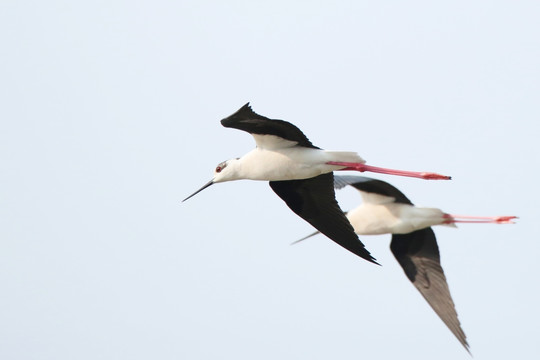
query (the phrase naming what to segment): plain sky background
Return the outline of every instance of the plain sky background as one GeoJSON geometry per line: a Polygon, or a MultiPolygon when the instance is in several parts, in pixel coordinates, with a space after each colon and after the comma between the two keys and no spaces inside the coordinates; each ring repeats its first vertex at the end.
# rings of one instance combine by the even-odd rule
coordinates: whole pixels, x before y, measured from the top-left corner
{"type": "MultiPolygon", "coordinates": [[[[210,179],[215,164],[253,149],[254,141],[246,132],[222,128],[219,121],[250,101],[256,113],[296,123],[316,145],[326,149],[358,151],[371,165],[438,172],[454,176],[447,182],[372,175],[398,186],[415,204],[438,207],[448,212],[477,215],[519,215],[517,225],[462,225],[457,229],[436,227],[444,270],[475,360],[540,358],[540,279],[538,225],[538,152],[540,109],[540,2],[536,1],[91,1],[44,1],[2,0],[0,10],[0,359],[41,359],[471,359],[407,279],[388,249],[390,235],[360,238],[383,266],[366,263],[322,236],[292,247],[288,244],[313,231],[308,224],[291,212],[264,182],[241,181],[216,185],[184,203],[180,201],[210,179]]],[[[357,205],[361,199],[353,189],[337,194],[345,210],[357,205]]]]}

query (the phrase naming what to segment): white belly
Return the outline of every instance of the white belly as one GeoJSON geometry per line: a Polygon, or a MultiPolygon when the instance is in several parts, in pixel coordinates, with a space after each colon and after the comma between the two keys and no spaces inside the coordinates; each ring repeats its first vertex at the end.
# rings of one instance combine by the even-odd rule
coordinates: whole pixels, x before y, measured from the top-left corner
{"type": "Polygon", "coordinates": [[[349,212],[347,215],[357,234],[366,235],[373,235],[390,233],[397,234],[404,234],[435,225],[443,224],[445,220],[443,217],[444,213],[441,210],[433,208],[422,208],[404,204],[389,203],[391,204],[363,204],[359,207],[349,212]]]}
{"type": "Polygon", "coordinates": [[[240,159],[241,167],[239,171],[240,177],[245,179],[275,181],[301,179],[310,178],[344,168],[343,166],[327,165],[327,161],[360,162],[365,162],[356,153],[348,152],[338,152],[298,147],[284,149],[272,150],[261,149],[257,148],[247,154],[240,159]]]}

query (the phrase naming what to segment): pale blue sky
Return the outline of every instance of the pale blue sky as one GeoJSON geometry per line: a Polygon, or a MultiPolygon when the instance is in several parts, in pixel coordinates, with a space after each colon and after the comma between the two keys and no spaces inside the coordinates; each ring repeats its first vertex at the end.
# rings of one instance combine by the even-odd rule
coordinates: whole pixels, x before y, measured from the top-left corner
{"type": "MultiPolygon", "coordinates": [[[[539,106],[540,94],[540,4],[536,1],[406,1],[269,1],[96,1],[92,2],[4,0],[0,6],[0,292],[0,359],[396,359],[471,359],[408,281],[388,249],[390,236],[361,237],[382,268],[358,259],[322,236],[292,247],[289,243],[313,231],[309,225],[292,213],[264,182],[242,181],[215,185],[185,203],[179,202],[210,179],[214,165],[228,158],[239,156],[253,148],[253,139],[243,132],[223,128],[218,121],[249,101],[257,113],[297,124],[316,145],[326,149],[358,151],[371,165],[438,172],[454,176],[450,183],[372,175],[398,186],[413,202],[467,215],[520,215],[517,225],[461,225],[459,229],[436,228],[443,264],[475,360],[539,358],[540,248],[537,231],[539,106]]],[[[345,210],[357,205],[361,198],[353,190],[338,193],[345,210]]]]}

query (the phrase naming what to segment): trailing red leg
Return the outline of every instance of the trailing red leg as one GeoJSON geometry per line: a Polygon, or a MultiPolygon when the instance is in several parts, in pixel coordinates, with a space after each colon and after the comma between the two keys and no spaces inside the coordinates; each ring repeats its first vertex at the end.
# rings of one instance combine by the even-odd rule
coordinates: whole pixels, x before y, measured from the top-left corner
{"type": "Polygon", "coordinates": [[[446,220],[445,223],[486,223],[509,224],[514,224],[515,222],[511,220],[518,218],[515,216],[496,216],[490,217],[478,216],[458,215],[450,214],[446,214],[443,216],[446,220]]]}
{"type": "Polygon", "coordinates": [[[329,161],[327,164],[332,165],[344,166],[345,168],[340,170],[353,170],[361,172],[366,172],[364,171],[386,174],[401,176],[412,177],[424,179],[429,180],[450,180],[452,177],[430,172],[418,172],[399,170],[390,169],[372,166],[359,163],[329,161]]]}

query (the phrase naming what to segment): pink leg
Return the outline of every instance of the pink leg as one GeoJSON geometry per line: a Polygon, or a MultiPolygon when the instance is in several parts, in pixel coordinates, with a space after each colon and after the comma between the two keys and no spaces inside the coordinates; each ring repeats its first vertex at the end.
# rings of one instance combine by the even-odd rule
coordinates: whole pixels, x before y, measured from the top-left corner
{"type": "Polygon", "coordinates": [[[367,171],[371,172],[401,176],[412,177],[430,180],[450,180],[452,177],[430,172],[416,172],[410,171],[396,170],[378,167],[367,165],[361,163],[339,162],[330,161],[326,164],[333,165],[344,166],[345,168],[340,170],[353,170],[363,172],[367,171]]]}
{"type": "Polygon", "coordinates": [[[450,214],[446,214],[442,217],[449,219],[444,222],[447,223],[486,223],[509,224],[514,224],[513,220],[518,218],[515,216],[498,216],[490,217],[476,216],[458,215],[450,214]]]}

